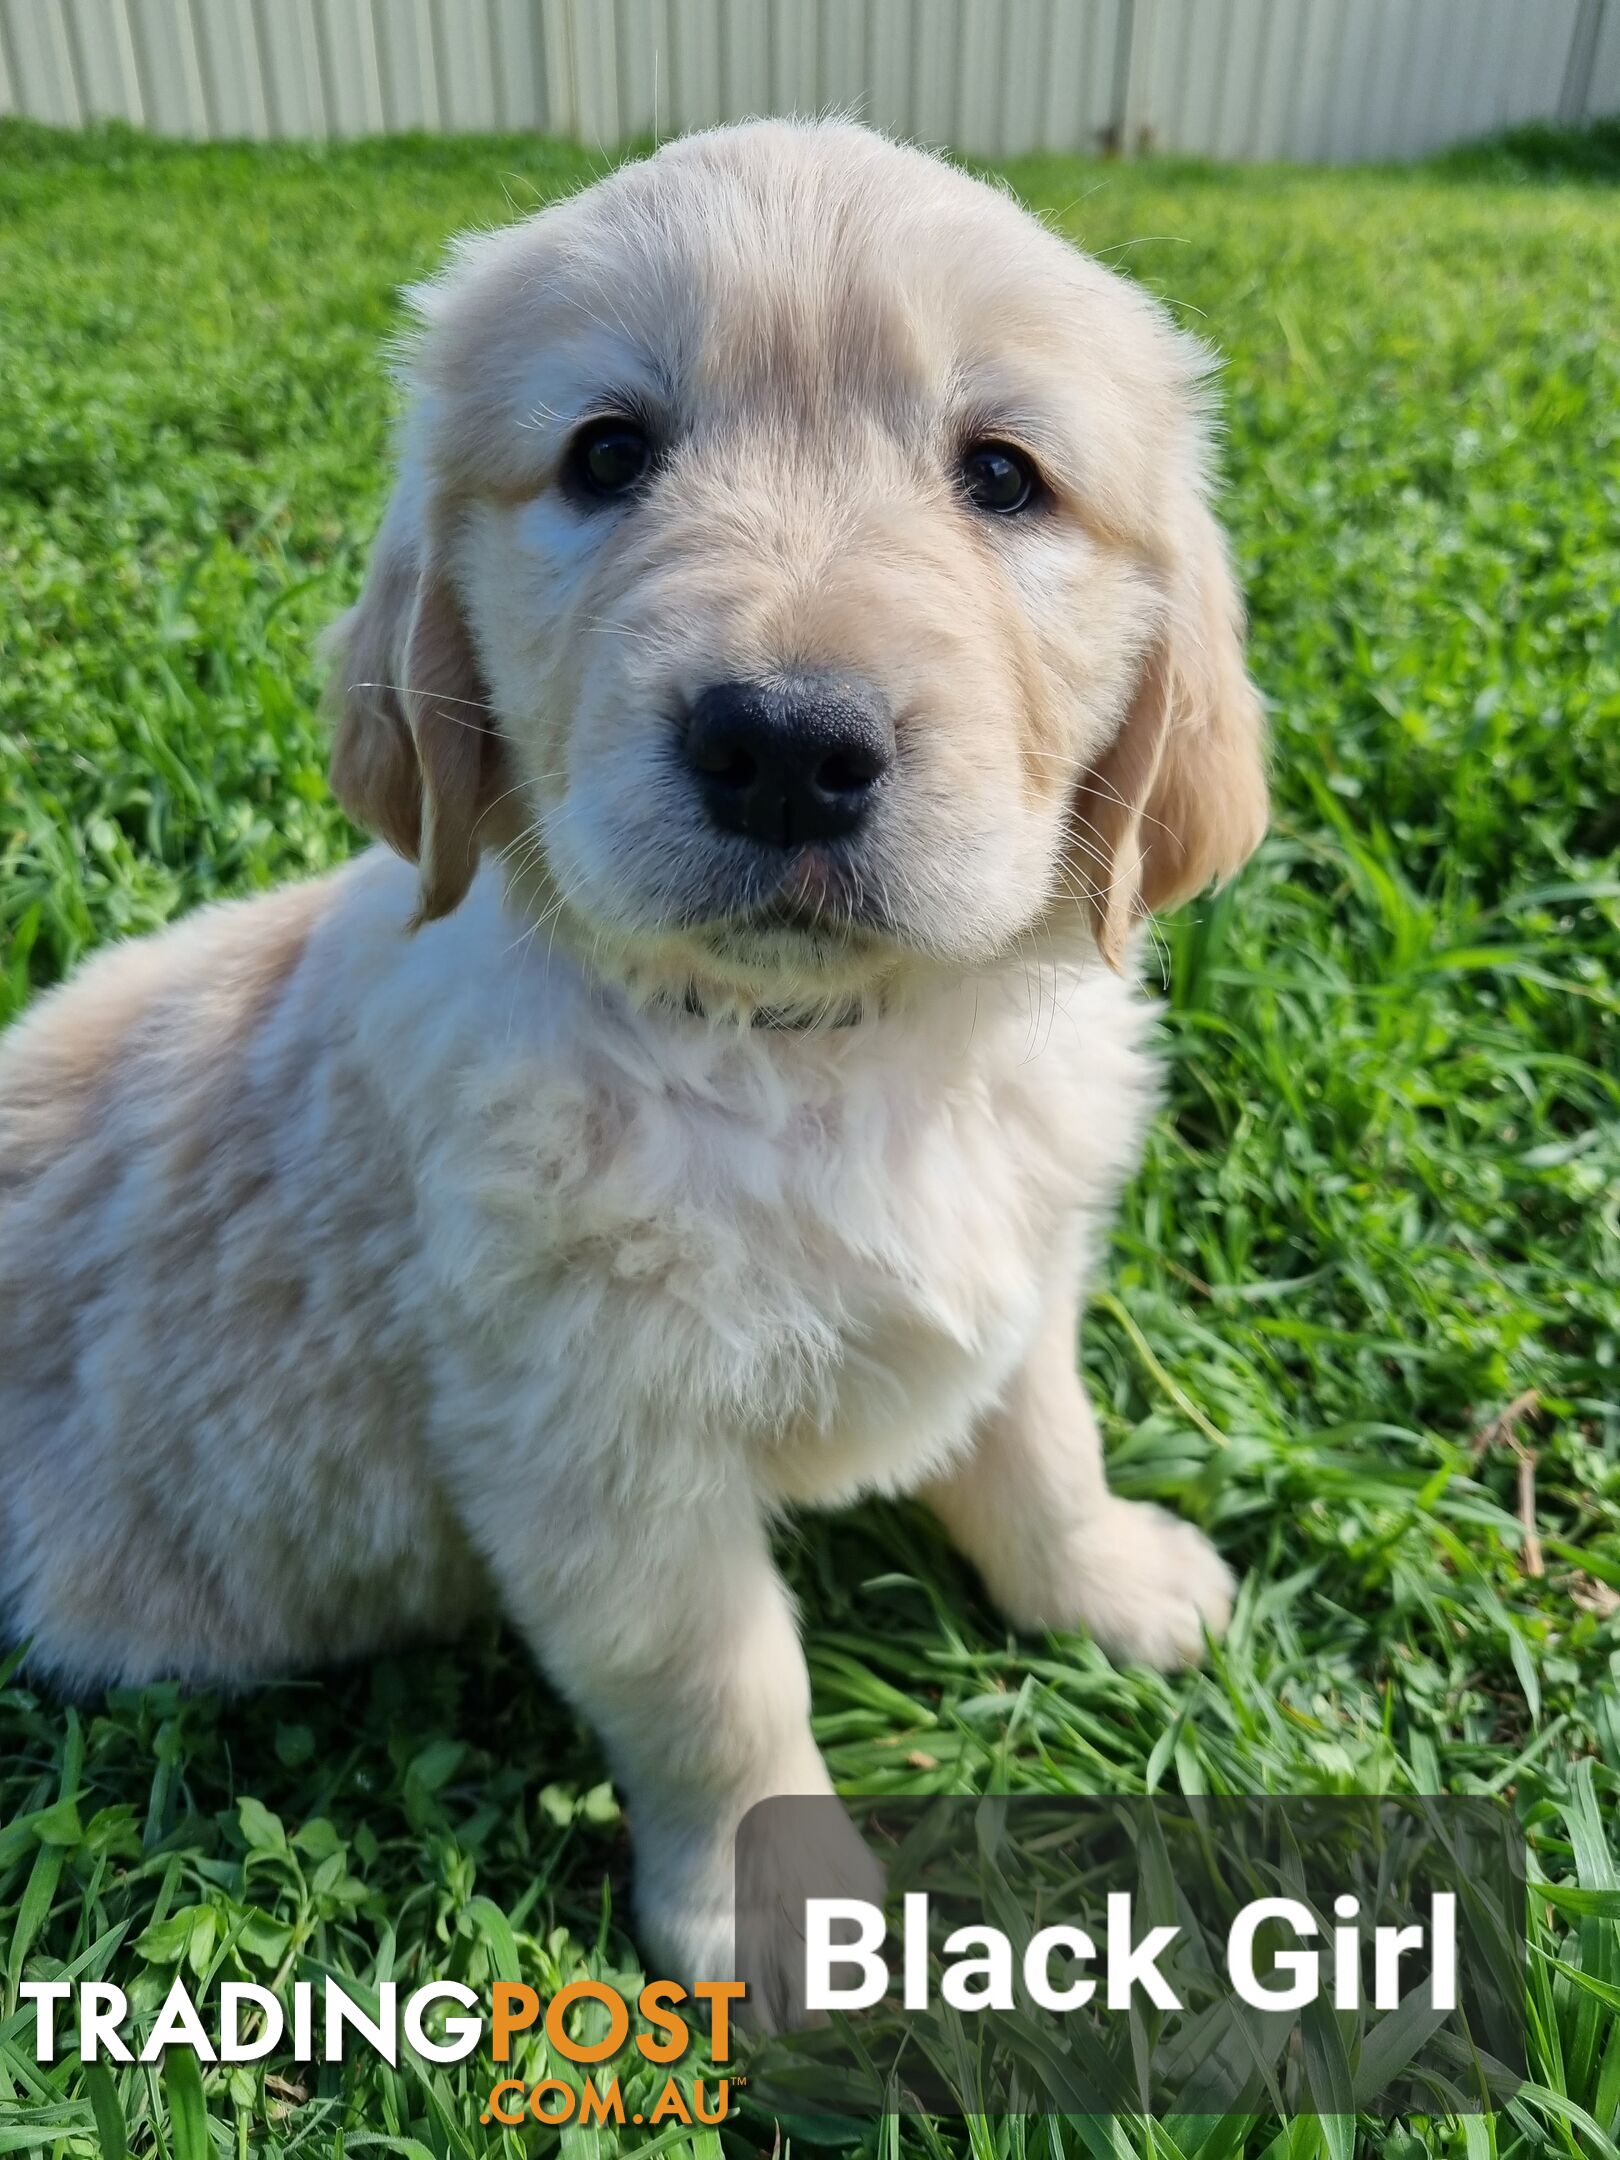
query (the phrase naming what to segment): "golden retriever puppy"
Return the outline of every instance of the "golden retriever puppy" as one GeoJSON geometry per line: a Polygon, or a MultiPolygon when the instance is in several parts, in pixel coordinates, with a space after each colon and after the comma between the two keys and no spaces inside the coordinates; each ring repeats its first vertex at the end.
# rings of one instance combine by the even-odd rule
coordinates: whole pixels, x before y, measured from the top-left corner
{"type": "Polygon", "coordinates": [[[636,1837],[641,1942],[658,1968],[719,1978],[732,1959],[732,1832],[761,1796],[826,1792],[793,1610],[769,1551],[774,1519],[874,1490],[923,1493],[1020,1627],[1091,1630],[1118,1657],[1186,1661],[1229,1613],[1229,1572],[1190,1525],[1110,1496],[1075,1353],[1081,1283],[1155,1097],[1133,928],[1242,862],[1264,827],[1260,728],[1225,551],[1205,498],[1204,354],[1148,299],[982,183],[852,125],[766,123],[693,136],[510,228],[466,239],[420,292],[398,484],[363,596],[334,636],[337,793],[388,844],[314,884],[208,911],[156,940],[104,952],[0,1046],[0,1616],[42,1670],[76,1686],[157,1677],[235,1684],[454,1624],[492,1600],[603,1737],[636,1837]]]}

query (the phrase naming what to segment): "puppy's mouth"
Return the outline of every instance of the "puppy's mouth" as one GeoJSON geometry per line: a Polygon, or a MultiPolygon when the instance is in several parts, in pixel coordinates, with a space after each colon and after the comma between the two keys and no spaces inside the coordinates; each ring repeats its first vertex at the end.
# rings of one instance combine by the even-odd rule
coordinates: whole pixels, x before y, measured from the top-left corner
{"type": "Polygon", "coordinates": [[[822,848],[803,848],[772,876],[757,867],[741,881],[731,902],[706,911],[689,925],[717,954],[731,955],[768,950],[812,960],[869,948],[891,931],[886,912],[852,867],[822,848]]]}

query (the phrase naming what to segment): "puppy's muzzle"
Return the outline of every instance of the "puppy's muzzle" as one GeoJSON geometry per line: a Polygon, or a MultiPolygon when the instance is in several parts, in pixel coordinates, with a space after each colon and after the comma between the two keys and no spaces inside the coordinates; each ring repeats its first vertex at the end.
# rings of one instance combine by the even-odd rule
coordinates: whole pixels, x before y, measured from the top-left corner
{"type": "Polygon", "coordinates": [[[798,672],[753,682],[725,682],[710,686],[694,702],[684,736],[684,754],[711,823],[721,830],[782,851],[854,836],[859,830],[895,754],[895,730],[886,705],[874,688],[852,676],[798,672]]]}

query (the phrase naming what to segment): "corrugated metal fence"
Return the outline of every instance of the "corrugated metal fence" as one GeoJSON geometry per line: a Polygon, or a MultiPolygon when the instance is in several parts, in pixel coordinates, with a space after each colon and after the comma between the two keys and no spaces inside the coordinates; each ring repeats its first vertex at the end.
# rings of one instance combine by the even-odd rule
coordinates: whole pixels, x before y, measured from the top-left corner
{"type": "Polygon", "coordinates": [[[893,131],[982,153],[1164,149],[1232,158],[1332,161],[1407,156],[1533,118],[1574,120],[1620,110],[1620,0],[0,0],[0,109],[69,125],[114,116],[163,132],[202,137],[315,137],[401,130],[540,130],[602,146],[760,112],[848,108],[893,131]]]}

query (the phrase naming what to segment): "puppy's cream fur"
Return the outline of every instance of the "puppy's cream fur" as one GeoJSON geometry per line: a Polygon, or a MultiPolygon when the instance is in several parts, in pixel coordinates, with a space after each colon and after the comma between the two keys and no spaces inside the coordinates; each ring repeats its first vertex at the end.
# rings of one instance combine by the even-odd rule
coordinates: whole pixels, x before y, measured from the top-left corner
{"type": "Polygon", "coordinates": [[[515,227],[466,241],[423,293],[399,483],[363,597],[335,635],[336,787],[390,845],[311,885],[203,913],[161,939],[101,954],[0,1045],[0,1613],[42,1668],[76,1684],[161,1676],[238,1681],[449,1626],[493,1599],[602,1734],[632,1813],[645,1949],[678,1972],[713,1976],[731,1957],[730,1835],[755,1798],[824,1789],[793,1616],[767,1547],[774,1515],[872,1490],[923,1491],[1018,1624],[1090,1628],[1118,1655],[1186,1660],[1229,1610],[1228,1572],[1191,1527],[1109,1496],[1074,1354],[1080,1284],[1155,1095],[1131,969],[1134,922],[1238,866],[1265,822],[1259,728],[1223,546],[1205,503],[1200,355],[1149,301],[974,180],[851,126],[759,124],[688,139],[515,227]],[[708,683],[792,667],[858,673],[895,714],[898,753],[860,847],[792,869],[822,910],[815,928],[761,924],[733,900],[768,871],[711,830],[671,748],[673,716],[708,683]],[[635,501],[581,505],[558,481],[569,436],[605,403],[650,414],[662,462],[635,501]],[[1037,509],[1002,521],[971,508],[954,478],[962,441],[989,436],[1027,448],[1046,481],[1037,509]]]}

